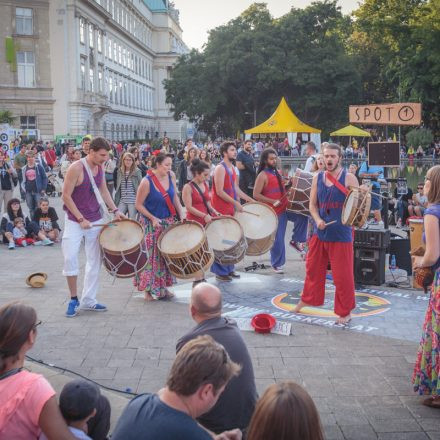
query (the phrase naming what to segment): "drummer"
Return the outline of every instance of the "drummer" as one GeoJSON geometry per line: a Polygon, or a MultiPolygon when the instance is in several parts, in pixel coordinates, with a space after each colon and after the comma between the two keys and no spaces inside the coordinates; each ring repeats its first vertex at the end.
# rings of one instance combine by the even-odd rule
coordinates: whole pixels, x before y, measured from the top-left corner
{"type": "Polygon", "coordinates": [[[328,144],[323,151],[326,171],[322,171],[314,176],[311,190],[310,211],[317,227],[317,234],[310,239],[309,248],[306,261],[306,277],[301,299],[293,311],[297,313],[303,308],[309,306],[319,306],[324,303],[325,295],[325,280],[327,264],[330,260],[335,286],[334,312],[338,317],[337,323],[346,325],[351,319],[351,310],[355,308],[354,282],[353,271],[353,239],[352,228],[341,223],[342,208],[348,192],[347,187],[359,187],[355,176],[345,171],[341,166],[341,148],[335,144],[328,144]],[[334,221],[337,223],[330,225],[326,224],[334,221]]]}
{"type": "Polygon", "coordinates": [[[149,171],[139,186],[136,198],[136,208],[140,215],[140,221],[145,228],[145,240],[148,253],[148,261],[145,269],[134,281],[135,285],[139,291],[144,291],[146,300],[170,299],[174,296],[168,289],[173,283],[173,278],[167,267],[165,262],[158,249],[157,242],[160,234],[173,223],[177,222],[178,217],[182,218],[182,208],[177,194],[175,174],[171,171],[172,158],[160,151],[153,159],[152,165],[153,169],[149,171]]]}
{"type": "MultiPolygon", "coordinates": [[[[238,186],[237,177],[233,163],[236,158],[237,154],[235,143],[231,141],[224,141],[220,147],[220,153],[222,160],[216,167],[214,171],[214,176],[211,200],[213,208],[222,215],[228,215],[233,216],[235,211],[244,211],[240,203],[240,198],[250,203],[254,200],[243,192],[238,186]]],[[[210,270],[215,274],[218,281],[229,282],[241,276],[234,271],[234,265],[224,265],[214,262],[210,270]]]]}
{"type": "Polygon", "coordinates": [[[253,194],[255,200],[265,203],[274,209],[278,217],[278,226],[274,243],[270,251],[271,257],[271,264],[274,271],[280,274],[284,273],[283,266],[285,263],[285,236],[287,221],[287,215],[286,211],[288,203],[287,197],[285,197],[286,190],[282,182],[282,178],[276,167],[278,157],[276,151],[271,148],[267,148],[262,153],[258,170],[258,174],[255,182],[253,194]]]}
{"type": "MultiPolygon", "coordinates": [[[[209,195],[209,187],[207,183],[210,178],[210,168],[209,164],[202,160],[198,159],[193,159],[190,165],[190,171],[193,177],[193,179],[183,187],[182,196],[183,202],[187,210],[186,219],[195,221],[204,226],[212,221],[212,217],[220,214],[212,208],[209,195]]],[[[205,282],[204,275],[205,274],[201,273],[196,276],[195,280],[193,283],[193,287],[200,282],[205,282]]]]}

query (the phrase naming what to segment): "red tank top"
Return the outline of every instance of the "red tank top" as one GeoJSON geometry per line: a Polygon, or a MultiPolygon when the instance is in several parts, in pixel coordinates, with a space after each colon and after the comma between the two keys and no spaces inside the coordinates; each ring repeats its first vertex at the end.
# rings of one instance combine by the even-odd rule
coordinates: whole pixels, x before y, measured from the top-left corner
{"type": "MultiPolygon", "coordinates": [[[[193,184],[189,184],[191,188],[192,207],[203,213],[208,214],[208,212],[206,208],[202,198],[198,191],[193,184]]],[[[194,215],[187,210],[186,219],[195,221],[199,223],[203,226],[206,224],[205,219],[194,215]]],[[[203,186],[201,189],[199,185],[199,187],[203,192],[206,202],[210,201],[209,200],[209,188],[207,184],[203,182],[203,186]]]]}
{"type": "MultiPolygon", "coordinates": [[[[217,195],[215,183],[215,178],[213,183],[211,204],[213,208],[221,214],[225,215],[229,215],[233,216],[235,210],[234,205],[230,203],[225,201],[217,195]]],[[[224,183],[223,190],[231,197],[237,200],[237,195],[235,189],[236,175],[234,167],[232,167],[232,172],[222,161],[221,164],[225,169],[224,183]]]]}
{"type": "MultiPolygon", "coordinates": [[[[268,198],[275,200],[280,200],[283,194],[280,190],[279,183],[277,178],[275,174],[271,170],[265,169],[264,171],[268,180],[268,181],[264,188],[263,187],[262,195],[268,198]]],[[[286,196],[281,201],[280,205],[276,207],[270,204],[267,204],[274,209],[277,215],[283,213],[287,209],[288,201],[286,196]]]]}

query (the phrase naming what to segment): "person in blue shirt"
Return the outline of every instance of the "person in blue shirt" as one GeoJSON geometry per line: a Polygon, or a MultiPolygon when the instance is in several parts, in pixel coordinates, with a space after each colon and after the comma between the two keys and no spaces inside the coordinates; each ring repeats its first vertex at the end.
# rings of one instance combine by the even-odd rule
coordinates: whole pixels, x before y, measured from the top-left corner
{"type": "Polygon", "coordinates": [[[364,185],[369,179],[372,189],[371,210],[374,216],[374,224],[381,226],[383,226],[383,222],[381,216],[381,212],[382,204],[380,196],[380,184],[377,179],[384,179],[384,168],[377,166],[369,166],[368,161],[364,161],[361,166],[359,172],[359,177],[364,185]]]}

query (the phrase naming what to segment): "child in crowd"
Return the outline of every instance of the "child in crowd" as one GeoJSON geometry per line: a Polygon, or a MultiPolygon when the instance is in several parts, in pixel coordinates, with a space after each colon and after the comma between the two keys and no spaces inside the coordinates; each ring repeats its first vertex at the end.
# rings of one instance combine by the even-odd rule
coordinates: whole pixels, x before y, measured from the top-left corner
{"type": "Polygon", "coordinates": [[[60,228],[57,222],[58,216],[54,208],[49,206],[49,200],[46,198],[41,198],[39,202],[39,207],[35,211],[33,220],[39,227],[40,232],[42,232],[47,239],[55,242],[59,242],[60,228]]]}
{"type": "Polygon", "coordinates": [[[27,245],[40,244],[42,242],[35,242],[35,240],[31,238],[27,238],[28,232],[26,229],[24,220],[21,216],[14,219],[13,237],[15,244],[19,246],[26,247],[27,245]]]}

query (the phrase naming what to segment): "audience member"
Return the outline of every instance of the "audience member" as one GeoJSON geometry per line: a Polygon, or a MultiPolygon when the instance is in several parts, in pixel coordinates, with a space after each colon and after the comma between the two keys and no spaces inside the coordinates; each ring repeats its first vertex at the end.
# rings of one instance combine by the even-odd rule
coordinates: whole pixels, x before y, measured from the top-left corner
{"type": "Polygon", "coordinates": [[[408,204],[408,212],[409,216],[414,216],[423,217],[425,210],[428,206],[428,200],[426,195],[424,195],[424,183],[418,183],[417,189],[417,193],[413,196],[412,200],[413,204],[408,204]]]}
{"type": "Polygon", "coordinates": [[[27,153],[27,165],[24,166],[22,171],[23,175],[23,181],[22,186],[25,192],[25,197],[28,208],[29,208],[30,216],[32,218],[37,207],[40,198],[42,194],[46,189],[48,180],[43,166],[37,163],[33,152],[29,151],[27,153]]]}
{"type": "Polygon", "coordinates": [[[3,209],[6,211],[7,204],[12,197],[14,187],[17,183],[18,179],[16,172],[12,166],[6,162],[6,159],[2,151],[0,149],[0,213],[3,209]]]}
{"type": "Polygon", "coordinates": [[[315,405],[312,399],[305,389],[293,382],[284,382],[270,385],[257,403],[248,431],[247,440],[324,440],[320,419],[315,405]]]}
{"type": "Polygon", "coordinates": [[[206,283],[200,283],[194,287],[191,297],[190,312],[193,319],[197,324],[191,331],[178,340],[176,349],[178,353],[187,342],[201,335],[209,335],[218,343],[224,346],[232,361],[242,366],[241,374],[232,379],[214,407],[208,412],[198,418],[199,423],[211,431],[218,433],[235,428],[245,430],[249,423],[258,397],[256,388],[252,361],[242,335],[235,322],[229,318],[221,316],[222,304],[222,296],[220,291],[216,286],[206,283]]]}
{"type": "Polygon", "coordinates": [[[38,327],[41,323],[37,318],[35,310],[31,307],[17,302],[7,304],[0,308],[0,439],[16,439],[37,440],[43,432],[49,440],[74,440],[73,436],[69,431],[58,407],[54,390],[42,375],[33,373],[23,369],[26,354],[33,346],[36,340],[38,327]]]}
{"type": "MultiPolygon", "coordinates": [[[[217,343],[209,336],[205,335],[188,342],[179,352],[174,361],[168,376],[166,387],[162,389],[156,394],[143,394],[136,397],[127,405],[118,422],[112,436],[112,440],[212,440],[213,435],[202,427],[194,420],[210,410],[215,404],[230,380],[239,374],[241,367],[232,361],[223,347],[217,343]]],[[[241,440],[241,432],[238,430],[221,433],[220,439],[241,440]]]]}
{"type": "Polygon", "coordinates": [[[40,232],[44,234],[47,239],[57,242],[59,242],[59,237],[61,229],[58,223],[58,216],[56,212],[55,208],[49,206],[49,199],[45,198],[41,198],[39,202],[39,206],[36,210],[34,214],[33,220],[39,227],[40,232]]]}
{"type": "Polygon", "coordinates": [[[19,184],[20,193],[22,201],[26,200],[25,199],[25,193],[22,187],[23,176],[22,173],[22,168],[27,164],[26,149],[26,145],[22,144],[20,147],[19,153],[15,155],[14,160],[14,167],[17,173],[19,184]]]}
{"type": "Polygon", "coordinates": [[[24,219],[20,217],[16,217],[14,220],[14,225],[13,232],[12,230],[15,245],[19,246],[26,247],[27,245],[42,244],[41,241],[35,242],[35,240],[26,236],[28,236],[28,232],[25,226],[24,219]]]}

